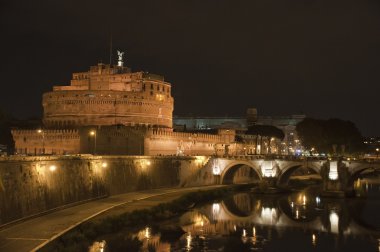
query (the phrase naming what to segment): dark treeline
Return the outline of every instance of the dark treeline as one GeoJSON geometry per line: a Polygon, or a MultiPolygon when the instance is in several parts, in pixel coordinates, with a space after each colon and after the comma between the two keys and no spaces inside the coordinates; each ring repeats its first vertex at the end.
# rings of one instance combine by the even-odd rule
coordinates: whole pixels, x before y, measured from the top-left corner
{"type": "Polygon", "coordinates": [[[246,132],[246,134],[251,135],[270,137],[279,138],[277,139],[283,140],[285,136],[283,131],[280,129],[274,126],[270,125],[254,125],[247,128],[249,129],[246,132]]]}
{"type": "Polygon", "coordinates": [[[320,120],[320,119],[305,118],[304,120],[297,124],[296,129],[303,146],[309,149],[314,148],[319,152],[328,153],[359,153],[365,151],[365,147],[363,143],[363,137],[358,129],[353,122],[337,119],[320,120]]]}

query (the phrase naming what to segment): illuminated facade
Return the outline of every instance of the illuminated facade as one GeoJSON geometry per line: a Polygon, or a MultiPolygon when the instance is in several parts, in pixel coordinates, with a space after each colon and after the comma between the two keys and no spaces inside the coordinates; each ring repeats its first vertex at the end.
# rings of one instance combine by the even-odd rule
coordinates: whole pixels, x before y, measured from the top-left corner
{"type": "Polygon", "coordinates": [[[76,154],[81,153],[119,155],[221,155],[227,153],[237,145],[229,147],[235,140],[235,130],[225,130],[221,129],[211,134],[174,132],[172,126],[172,116],[174,101],[171,95],[171,83],[165,82],[162,76],[141,72],[132,72],[130,68],[123,66],[122,58],[119,57],[118,66],[113,66],[102,64],[90,67],[90,71],[74,73],[69,86],[54,86],[52,91],[43,94],[43,122],[44,126],[39,129],[14,129],[12,133],[15,143],[16,153],[32,155],[45,154],[76,154]]]}
{"type": "Polygon", "coordinates": [[[43,94],[43,104],[44,114],[43,121],[45,126],[59,128],[84,126],[89,125],[115,125],[119,124],[123,125],[134,126],[138,125],[164,127],[171,128],[172,124],[173,100],[171,93],[171,84],[164,81],[163,77],[156,75],[143,72],[131,72],[130,68],[119,66],[113,66],[102,64],[98,64],[98,66],[93,66],[86,72],[74,73],[70,86],[54,86],[53,91],[43,94]]]}

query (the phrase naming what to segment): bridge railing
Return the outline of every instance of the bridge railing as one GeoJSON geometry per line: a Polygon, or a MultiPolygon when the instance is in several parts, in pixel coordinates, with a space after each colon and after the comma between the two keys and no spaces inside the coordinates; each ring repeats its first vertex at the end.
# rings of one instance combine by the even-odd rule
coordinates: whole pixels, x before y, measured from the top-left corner
{"type": "Polygon", "coordinates": [[[327,160],[327,157],[307,157],[303,156],[285,155],[267,154],[265,155],[223,155],[222,158],[233,159],[255,160],[260,159],[268,159],[272,160],[277,159],[289,161],[306,161],[304,160],[312,161],[327,160]]]}

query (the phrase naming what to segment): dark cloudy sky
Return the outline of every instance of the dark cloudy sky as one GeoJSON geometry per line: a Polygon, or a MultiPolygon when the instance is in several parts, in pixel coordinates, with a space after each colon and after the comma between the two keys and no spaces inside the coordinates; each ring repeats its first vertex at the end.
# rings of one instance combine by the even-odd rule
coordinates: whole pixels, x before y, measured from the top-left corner
{"type": "Polygon", "coordinates": [[[41,115],[41,96],[43,92],[51,90],[52,85],[68,84],[72,72],[84,71],[101,60],[108,63],[110,34],[113,34],[114,47],[126,51],[126,64],[136,70],[143,70],[164,75],[166,80],[172,83],[176,115],[243,115],[247,107],[256,107],[261,115],[284,115],[302,113],[312,117],[325,118],[335,117],[354,121],[364,135],[380,135],[380,70],[380,1],[376,0],[151,0],[88,1],[54,0],[0,0],[1,52],[1,72],[0,106],[19,117],[41,115]]]}

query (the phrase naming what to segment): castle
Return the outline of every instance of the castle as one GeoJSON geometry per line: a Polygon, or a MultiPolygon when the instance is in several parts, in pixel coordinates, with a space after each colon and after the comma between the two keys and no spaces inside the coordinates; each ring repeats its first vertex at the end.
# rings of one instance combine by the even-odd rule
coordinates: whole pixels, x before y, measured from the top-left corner
{"type": "Polygon", "coordinates": [[[77,154],[82,153],[112,155],[209,155],[225,153],[229,145],[235,141],[235,130],[220,129],[212,134],[202,133],[174,132],[172,118],[174,102],[171,92],[171,85],[161,76],[144,72],[132,72],[130,68],[124,66],[120,56],[117,66],[102,64],[90,67],[89,71],[85,72],[73,73],[71,82],[69,86],[54,86],[52,91],[43,94],[43,126],[39,129],[13,129],[12,133],[15,143],[15,149],[18,154],[36,155],[43,154],[77,154]]]}

